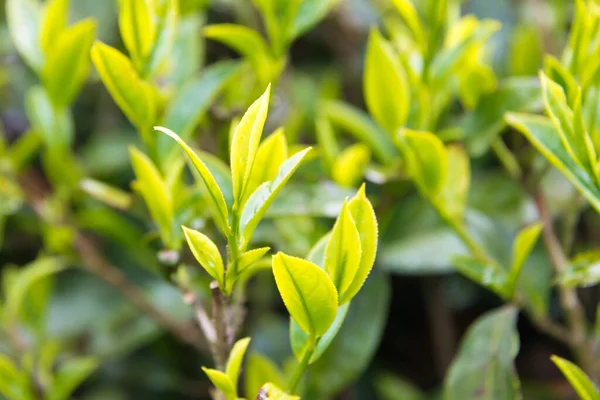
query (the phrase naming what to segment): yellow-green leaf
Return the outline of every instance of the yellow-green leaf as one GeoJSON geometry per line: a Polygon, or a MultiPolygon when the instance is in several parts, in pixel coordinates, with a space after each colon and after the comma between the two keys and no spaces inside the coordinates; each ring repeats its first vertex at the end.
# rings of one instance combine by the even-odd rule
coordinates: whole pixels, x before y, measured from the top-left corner
{"type": "Polygon", "coordinates": [[[429,196],[435,196],[441,191],[446,179],[448,160],[448,156],[447,151],[440,139],[432,133],[423,131],[402,130],[397,137],[399,145],[404,154],[409,172],[417,185],[424,195],[429,196]]]}
{"type": "Polygon", "coordinates": [[[248,399],[254,399],[258,394],[260,389],[267,383],[272,383],[278,386],[283,386],[285,382],[283,375],[276,364],[268,358],[258,353],[251,353],[248,358],[247,366],[245,376],[245,394],[248,399]]]}
{"type": "Polygon", "coordinates": [[[95,22],[91,19],[86,19],[69,28],[61,33],[52,44],[52,51],[48,55],[41,74],[44,85],[54,105],[58,108],[69,106],[78,94],[88,75],[89,67],[89,52],[94,40],[96,28],[95,22]]]}
{"type": "Polygon", "coordinates": [[[516,286],[517,280],[524,264],[527,258],[531,252],[538,238],[543,227],[543,223],[535,223],[525,228],[518,233],[513,245],[511,270],[508,279],[508,287],[510,291],[513,291],[516,286]]]}
{"type": "Polygon", "coordinates": [[[375,212],[371,203],[365,193],[365,185],[363,184],[359,189],[356,195],[349,203],[349,209],[359,234],[361,246],[361,253],[360,262],[354,278],[351,284],[346,291],[340,297],[339,304],[344,304],[353,298],[358,292],[363,285],[373,266],[376,257],[378,238],[378,226],[375,212]]]}
{"type": "Polygon", "coordinates": [[[113,207],[125,210],[129,209],[133,201],[132,197],[129,193],[124,191],[119,188],[91,178],[85,178],[80,183],[80,187],[85,193],[98,200],[113,207]]]}
{"type": "Polygon", "coordinates": [[[224,373],[220,371],[213,369],[202,367],[202,369],[206,374],[215,387],[224,395],[226,400],[237,400],[237,393],[236,389],[231,381],[228,376],[224,373]]]}
{"type": "Polygon", "coordinates": [[[156,93],[148,83],[141,79],[129,59],[119,51],[101,42],[97,41],[92,47],[91,54],[93,62],[103,82],[116,103],[133,124],[141,130],[153,126],[156,117],[157,103],[156,93]]]}
{"type": "Polygon", "coordinates": [[[6,355],[0,353],[0,394],[10,400],[33,400],[35,397],[32,385],[24,371],[19,370],[16,364],[6,355]]]}
{"type": "Polygon", "coordinates": [[[341,299],[343,298],[346,291],[352,283],[359,267],[361,255],[361,243],[360,236],[346,200],[333,228],[331,236],[325,250],[324,269],[329,275],[337,290],[341,299]]]}
{"type": "Polygon", "coordinates": [[[204,269],[208,272],[210,276],[218,282],[221,288],[224,288],[224,267],[222,258],[218,248],[213,241],[201,232],[186,227],[182,227],[189,247],[196,259],[204,269]]]}
{"type": "Polygon", "coordinates": [[[167,135],[172,138],[181,146],[188,156],[196,170],[198,172],[208,191],[217,225],[225,235],[229,235],[229,224],[228,209],[222,192],[208,168],[196,154],[179,136],[169,129],[162,127],[155,127],[155,129],[167,135]]]}
{"type": "Polygon", "coordinates": [[[302,259],[286,255],[280,252],[273,257],[273,271],[278,289],[287,309],[291,316],[305,332],[316,337],[323,335],[332,324],[336,316],[338,304],[338,298],[336,288],[327,274],[320,268],[314,264],[302,259]]]}
{"type": "Polygon", "coordinates": [[[282,163],[274,180],[264,183],[255,190],[246,203],[242,212],[240,220],[240,231],[243,240],[242,249],[249,243],[253,232],[260,221],[284,185],[298,167],[311,148],[308,148],[297,153],[282,163]]]}
{"type": "Polygon", "coordinates": [[[264,94],[251,105],[242,118],[236,128],[232,138],[231,153],[231,165],[233,186],[234,202],[234,208],[243,206],[242,202],[253,170],[254,163],[262,132],[267,115],[270,96],[270,84],[264,94]]]}
{"type": "Polygon", "coordinates": [[[173,238],[172,228],[173,214],[173,206],[170,192],[164,179],[156,167],[147,156],[134,147],[130,147],[130,155],[133,168],[137,179],[135,187],[140,193],[161,233],[161,238],[168,247],[176,244],[171,242],[173,238]]]}
{"type": "Polygon", "coordinates": [[[284,391],[272,383],[269,382],[262,387],[257,395],[257,399],[266,400],[300,400],[300,397],[288,394],[284,391]]]}
{"type": "Polygon", "coordinates": [[[394,134],[406,121],[410,108],[410,93],[405,73],[398,59],[391,47],[381,35],[377,29],[372,29],[370,35],[366,53],[365,71],[363,80],[365,101],[370,113],[379,124],[390,134],[394,134]]]}
{"type": "Polygon", "coordinates": [[[122,39],[124,44],[135,63],[138,71],[142,72],[144,60],[150,52],[153,46],[156,34],[156,28],[155,17],[149,0],[121,0],[121,6],[119,18],[119,26],[122,39]]]}
{"type": "Polygon", "coordinates": [[[340,152],[333,127],[331,123],[327,118],[319,117],[316,122],[315,131],[317,142],[319,145],[319,152],[322,160],[327,171],[330,172],[340,152]]]}
{"type": "Polygon", "coordinates": [[[262,247],[264,248],[259,248],[244,252],[239,258],[237,267],[238,269],[237,273],[242,273],[246,269],[250,267],[255,263],[259,261],[270,249],[269,247],[262,247]]]}
{"type": "Polygon", "coordinates": [[[42,51],[47,55],[51,54],[50,50],[55,51],[55,49],[51,49],[67,26],[68,18],[68,11],[70,0],[48,0],[44,5],[42,21],[39,40],[42,51]]]}
{"type": "Polygon", "coordinates": [[[370,149],[364,143],[357,143],[346,148],[338,155],[332,167],[332,177],[334,181],[342,186],[351,187],[355,187],[359,182],[363,180],[365,170],[369,163],[371,155],[370,149]]]}
{"type": "MultiPolygon", "coordinates": [[[[551,80],[542,72],[540,72],[540,79],[542,86],[542,91],[545,107],[558,132],[564,147],[576,163],[580,164],[584,168],[591,174],[594,174],[596,161],[594,148],[590,138],[583,125],[578,125],[578,131],[575,125],[576,117],[572,109],[569,107],[565,93],[561,86],[551,80]]],[[[581,93],[577,93],[574,104],[578,109],[578,118],[582,118],[581,113],[581,93]]]]}
{"type": "Polygon", "coordinates": [[[470,180],[470,170],[469,157],[462,147],[455,145],[451,145],[446,148],[448,157],[446,178],[442,189],[438,196],[439,202],[447,214],[453,218],[462,219],[468,195],[470,180]]]}
{"type": "Polygon", "coordinates": [[[568,380],[577,393],[581,400],[600,400],[600,393],[588,376],[576,365],[567,360],[554,355],[551,358],[568,380]]]}
{"type": "Polygon", "coordinates": [[[412,0],[391,0],[391,2],[394,6],[400,15],[410,32],[413,37],[413,40],[416,45],[421,47],[425,44],[426,40],[422,25],[417,12],[411,1],[412,0]]]}
{"type": "Polygon", "coordinates": [[[243,358],[251,339],[248,337],[239,340],[235,343],[231,350],[228,361],[226,367],[226,373],[232,383],[234,388],[237,388],[237,384],[243,358]]]}
{"type": "Polygon", "coordinates": [[[273,180],[277,175],[280,166],[288,157],[288,147],[286,138],[282,128],[280,128],[264,140],[258,148],[249,181],[245,191],[245,199],[241,202],[243,203],[262,183],[273,180]]]}

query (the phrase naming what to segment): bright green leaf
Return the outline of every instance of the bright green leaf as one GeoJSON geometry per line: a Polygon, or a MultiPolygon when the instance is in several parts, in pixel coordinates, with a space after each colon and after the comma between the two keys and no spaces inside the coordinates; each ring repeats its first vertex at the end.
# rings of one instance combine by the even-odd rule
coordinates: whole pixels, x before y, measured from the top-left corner
{"type": "Polygon", "coordinates": [[[568,380],[577,393],[581,400],[596,400],[600,399],[600,393],[588,376],[576,365],[560,357],[553,355],[551,358],[568,380]]]}
{"type": "Polygon", "coordinates": [[[224,288],[224,267],[222,258],[218,248],[210,238],[200,232],[189,228],[183,227],[184,233],[189,246],[194,256],[203,268],[208,272],[211,277],[217,281],[222,288],[224,288]]]}
{"type": "Polygon", "coordinates": [[[341,186],[354,187],[363,179],[366,167],[367,167],[371,156],[369,148],[365,144],[357,143],[346,148],[336,158],[331,171],[333,180],[341,186]]]}
{"type": "Polygon", "coordinates": [[[116,49],[97,41],[92,47],[91,53],[93,62],[103,82],[116,103],[133,124],[140,129],[151,127],[155,121],[157,106],[156,94],[151,86],[140,78],[129,59],[116,49]]]}
{"type": "Polygon", "coordinates": [[[237,400],[237,393],[236,389],[231,381],[228,376],[224,373],[220,371],[213,369],[202,367],[202,369],[206,374],[218,390],[222,392],[226,400],[237,400]]]}
{"type": "Polygon", "coordinates": [[[40,32],[40,47],[46,55],[52,54],[50,50],[55,51],[55,49],[51,49],[66,28],[68,20],[68,12],[70,0],[49,0],[44,5],[42,21],[40,32]]]}
{"type": "Polygon", "coordinates": [[[448,153],[441,140],[432,133],[407,130],[402,130],[397,134],[398,143],[404,154],[408,165],[409,172],[422,193],[428,197],[436,196],[442,189],[446,179],[448,160],[448,153]]]}
{"type": "Polygon", "coordinates": [[[272,400],[300,400],[300,397],[288,394],[284,391],[272,383],[269,382],[262,387],[258,393],[257,399],[272,400]]]}
{"type": "Polygon", "coordinates": [[[26,374],[18,369],[17,365],[7,356],[3,354],[0,354],[0,394],[10,400],[31,400],[35,399],[33,388],[26,374]]]}
{"type": "Polygon", "coordinates": [[[238,273],[242,273],[246,269],[252,267],[252,265],[259,261],[270,249],[269,247],[262,247],[264,248],[259,248],[244,252],[238,259],[238,263],[237,267],[238,269],[238,273]]]}
{"type": "Polygon", "coordinates": [[[248,198],[261,184],[276,178],[279,169],[281,165],[288,157],[288,147],[286,138],[282,128],[280,128],[272,134],[267,137],[260,145],[257,150],[253,168],[248,184],[245,191],[248,198]]]}
{"type": "Polygon", "coordinates": [[[163,127],[155,127],[155,129],[171,137],[181,146],[188,156],[196,170],[198,172],[208,191],[217,225],[226,236],[230,232],[229,224],[228,209],[222,192],[208,168],[190,147],[178,136],[172,131],[163,127]]]}
{"type": "Polygon", "coordinates": [[[44,139],[45,145],[50,148],[64,150],[69,149],[73,141],[74,130],[72,117],[68,109],[57,110],[53,107],[52,102],[47,92],[40,86],[35,86],[30,88],[26,95],[25,104],[26,111],[35,131],[41,133],[44,139]]]}
{"type": "Polygon", "coordinates": [[[237,388],[237,384],[244,355],[250,342],[250,338],[248,337],[239,340],[235,343],[231,350],[228,361],[226,367],[226,373],[232,383],[234,388],[237,388]]]}
{"type": "Polygon", "coordinates": [[[515,240],[513,247],[512,263],[508,281],[509,289],[513,291],[515,287],[522,268],[527,258],[531,252],[543,228],[543,224],[537,223],[529,226],[520,231],[515,240]]]}
{"type": "Polygon", "coordinates": [[[264,183],[255,190],[246,203],[242,212],[240,222],[240,231],[243,235],[243,240],[244,246],[249,243],[253,233],[256,227],[284,185],[298,167],[303,159],[311,149],[309,148],[295,154],[284,162],[282,163],[274,180],[264,183]]]}
{"type": "Polygon", "coordinates": [[[410,0],[391,0],[392,4],[400,15],[410,32],[413,37],[414,42],[419,46],[424,46],[426,39],[420,19],[417,11],[410,0]]]}
{"type": "Polygon", "coordinates": [[[547,160],[564,174],[586,198],[596,210],[600,211],[600,190],[586,171],[572,159],[563,146],[559,135],[552,123],[546,118],[539,116],[513,113],[509,113],[506,117],[507,122],[516,129],[525,135],[534,146],[547,160]]]}
{"type": "Polygon", "coordinates": [[[80,90],[88,75],[89,67],[89,52],[94,40],[96,26],[93,20],[87,19],[62,32],[52,44],[52,50],[48,55],[41,73],[43,82],[50,97],[57,108],[65,107],[70,105],[80,90]]]}
{"type": "Polygon", "coordinates": [[[333,228],[332,233],[325,251],[324,270],[328,273],[340,296],[342,298],[352,283],[359,267],[362,252],[360,236],[347,203],[345,202],[333,228]]]}
{"type": "Polygon", "coordinates": [[[283,375],[275,363],[265,356],[258,353],[251,353],[248,358],[247,366],[245,376],[245,394],[247,398],[252,399],[253,397],[258,395],[260,389],[267,383],[272,383],[277,386],[285,386],[285,381],[283,375]]]}
{"type": "Polygon", "coordinates": [[[85,193],[98,200],[113,207],[125,210],[129,209],[133,201],[132,196],[128,193],[116,187],[94,179],[86,178],[80,182],[80,187],[85,193]]]}
{"type": "Polygon", "coordinates": [[[90,375],[98,368],[99,362],[95,358],[89,357],[80,357],[65,361],[58,369],[50,391],[47,395],[47,400],[69,400],[76,388],[90,375]]]}
{"type": "Polygon", "coordinates": [[[150,0],[121,0],[121,6],[119,16],[119,26],[122,39],[131,57],[135,62],[139,72],[143,70],[144,62],[152,48],[154,43],[157,28],[155,22],[155,18],[150,0]]]}
{"type": "Polygon", "coordinates": [[[243,202],[253,171],[255,159],[259,145],[268,110],[270,95],[270,87],[269,85],[262,96],[254,102],[246,112],[237,126],[233,135],[231,149],[231,165],[233,186],[234,202],[234,209],[243,207],[243,202]]]}
{"type": "MultiPolygon", "coordinates": [[[[335,319],[325,334],[319,339],[312,355],[309,363],[312,363],[318,360],[331,344],[341,328],[348,312],[351,303],[348,302],[338,308],[335,319]]],[[[293,351],[298,361],[300,361],[310,340],[310,336],[300,328],[300,327],[294,320],[290,318],[290,342],[293,351]]]]}
{"type": "Polygon", "coordinates": [[[343,304],[353,298],[358,292],[363,285],[373,266],[377,252],[378,232],[378,227],[375,212],[372,205],[366,196],[365,191],[365,185],[363,184],[349,204],[349,209],[359,234],[361,246],[361,253],[360,262],[354,278],[351,284],[345,292],[341,294],[339,303],[343,304]]]}
{"type": "Polygon", "coordinates": [[[470,170],[469,157],[461,146],[447,146],[447,153],[448,157],[446,178],[442,189],[437,198],[439,199],[440,205],[449,216],[462,220],[467,200],[470,181],[470,170]]]}
{"type": "Polygon", "coordinates": [[[141,194],[148,208],[151,215],[158,227],[165,245],[170,246],[176,245],[171,242],[173,238],[172,226],[173,216],[173,201],[171,197],[171,193],[166,184],[165,180],[161,175],[157,168],[147,156],[134,147],[130,147],[130,155],[133,168],[137,179],[135,186],[136,190],[141,194]]]}
{"type": "Polygon", "coordinates": [[[404,70],[391,46],[381,35],[377,29],[371,29],[366,52],[365,70],[363,80],[365,101],[370,114],[391,136],[405,124],[410,108],[410,91],[404,70]]]}
{"type": "Polygon", "coordinates": [[[337,311],[337,293],[334,285],[326,273],[316,265],[299,258],[288,256],[280,252],[273,257],[273,271],[280,294],[291,316],[305,332],[316,337],[323,335],[329,328],[335,319],[337,311]]]}

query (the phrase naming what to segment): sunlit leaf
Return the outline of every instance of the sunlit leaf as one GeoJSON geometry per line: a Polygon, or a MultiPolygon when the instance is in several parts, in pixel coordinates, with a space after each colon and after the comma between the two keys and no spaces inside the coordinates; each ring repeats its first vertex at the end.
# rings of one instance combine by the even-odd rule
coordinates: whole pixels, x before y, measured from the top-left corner
{"type": "Polygon", "coordinates": [[[154,17],[150,1],[146,0],[120,0],[121,6],[119,14],[119,26],[122,39],[132,59],[137,63],[138,71],[143,71],[143,63],[151,50],[154,43],[156,32],[155,15],[154,17]]]}
{"type": "Polygon", "coordinates": [[[469,158],[462,147],[452,145],[447,147],[447,157],[448,157],[446,178],[442,189],[438,196],[440,204],[448,215],[459,220],[463,217],[469,191],[470,177],[470,169],[469,158]]]}
{"type": "Polygon", "coordinates": [[[198,231],[189,228],[183,227],[185,236],[191,251],[196,259],[204,269],[208,272],[210,276],[218,282],[221,288],[225,288],[224,283],[224,267],[222,258],[218,248],[210,238],[198,231]]]}
{"type": "Polygon", "coordinates": [[[232,383],[234,388],[236,388],[244,355],[248,346],[250,342],[250,338],[244,338],[237,341],[232,347],[226,367],[226,373],[232,383]]]}
{"type": "Polygon", "coordinates": [[[331,171],[333,180],[342,186],[350,187],[354,187],[362,180],[371,155],[368,147],[362,143],[358,143],[350,146],[342,151],[336,158],[331,171]]]}
{"type": "Polygon", "coordinates": [[[578,395],[583,400],[596,400],[600,399],[600,393],[588,376],[576,365],[560,357],[553,355],[551,358],[552,360],[566,377],[578,395]]]}
{"type": "Polygon", "coordinates": [[[314,264],[302,259],[286,255],[280,252],[273,257],[273,271],[278,289],[291,316],[304,331],[315,337],[323,335],[329,328],[335,319],[337,311],[337,292],[331,280],[323,270],[314,264]]]}
{"type": "Polygon", "coordinates": [[[47,55],[51,54],[51,46],[53,46],[66,28],[68,20],[68,12],[70,0],[53,0],[45,2],[44,7],[42,21],[40,31],[40,46],[44,53],[47,55]]]}
{"type": "Polygon", "coordinates": [[[267,383],[272,383],[277,386],[281,387],[285,385],[285,381],[283,375],[275,363],[265,356],[258,353],[251,353],[248,358],[247,369],[245,376],[245,394],[247,398],[252,399],[253,396],[258,395],[260,389],[267,383]]]}
{"type": "Polygon", "coordinates": [[[539,236],[543,227],[542,223],[537,223],[529,226],[520,231],[515,240],[513,247],[513,251],[511,268],[508,280],[509,289],[514,289],[521,270],[527,258],[531,252],[539,236]]]}
{"type": "Polygon", "coordinates": [[[202,369],[206,374],[217,389],[224,395],[226,400],[237,400],[237,391],[233,384],[229,378],[226,374],[220,371],[213,369],[202,367],[202,369]]]}
{"type": "Polygon", "coordinates": [[[248,197],[263,183],[273,180],[276,176],[281,165],[288,157],[288,147],[286,138],[282,129],[279,129],[267,137],[260,145],[257,150],[253,168],[246,190],[246,196],[248,197]]]}
{"type": "Polygon", "coordinates": [[[34,400],[35,397],[32,385],[25,372],[20,371],[15,363],[6,355],[0,353],[0,394],[10,400],[34,400]]]}

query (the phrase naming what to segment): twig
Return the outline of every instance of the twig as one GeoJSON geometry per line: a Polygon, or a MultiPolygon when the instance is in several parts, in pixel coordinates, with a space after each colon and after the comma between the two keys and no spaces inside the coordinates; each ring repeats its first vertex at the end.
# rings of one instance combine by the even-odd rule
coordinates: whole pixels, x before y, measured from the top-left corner
{"type": "Polygon", "coordinates": [[[226,312],[226,302],[225,297],[220,290],[217,280],[210,283],[210,288],[212,296],[212,317],[213,325],[215,328],[216,337],[214,343],[216,349],[215,354],[215,362],[219,370],[224,370],[229,354],[229,349],[227,329],[226,312]]]}
{"type": "MultiPolygon", "coordinates": [[[[560,301],[565,313],[567,325],[569,329],[570,341],[572,347],[584,370],[594,378],[598,378],[598,365],[595,354],[595,349],[591,345],[587,337],[587,323],[584,309],[580,302],[575,289],[569,288],[559,285],[558,289],[560,301]]],[[[550,260],[557,274],[561,273],[567,265],[568,261],[565,255],[554,231],[552,218],[549,212],[546,201],[541,189],[537,189],[535,197],[535,200],[538,211],[543,224],[543,236],[548,252],[550,260]]]]}
{"type": "MultiPolygon", "coordinates": [[[[199,349],[206,348],[199,335],[193,330],[187,328],[171,318],[153,305],[138,287],[129,281],[125,275],[117,268],[104,259],[96,249],[91,240],[82,232],[78,231],[75,243],[75,248],[81,259],[84,268],[93,273],[115,288],[137,308],[165,329],[169,331],[180,340],[199,349]]],[[[29,204],[37,215],[42,219],[46,220],[46,213],[43,200],[48,196],[48,191],[43,180],[37,178],[30,173],[21,177],[20,182],[29,204]]]]}

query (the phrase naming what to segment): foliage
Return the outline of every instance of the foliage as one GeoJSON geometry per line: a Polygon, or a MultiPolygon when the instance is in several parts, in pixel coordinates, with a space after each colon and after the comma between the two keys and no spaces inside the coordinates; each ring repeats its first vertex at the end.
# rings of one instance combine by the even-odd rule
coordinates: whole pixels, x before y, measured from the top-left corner
{"type": "Polygon", "coordinates": [[[2,256],[0,302],[0,399],[128,398],[131,392],[140,398],[291,399],[375,398],[526,399],[535,384],[518,376],[515,364],[526,353],[519,315],[541,333],[564,345],[576,364],[544,350],[582,399],[598,399],[600,316],[593,291],[600,280],[596,242],[600,202],[600,6],[596,0],[525,2],[374,0],[124,0],[105,2],[57,0],[5,0],[0,85],[10,95],[0,103],[0,248],[2,256]],[[439,394],[419,390],[411,367],[397,345],[419,352],[418,362],[438,363],[434,378],[439,394]],[[427,315],[432,337],[414,339],[419,328],[403,321],[397,309],[427,315]],[[403,298],[402,281],[422,282],[425,312],[413,291],[403,298]],[[454,352],[455,313],[471,323],[454,352]],[[545,20],[535,26],[527,18],[527,7],[541,7],[545,20]],[[411,332],[413,339],[394,336],[397,325],[411,332]],[[429,355],[412,342],[431,340],[429,355]],[[512,15],[503,17],[494,7],[505,7],[512,15]],[[210,383],[210,391],[190,380],[210,383]]]}

